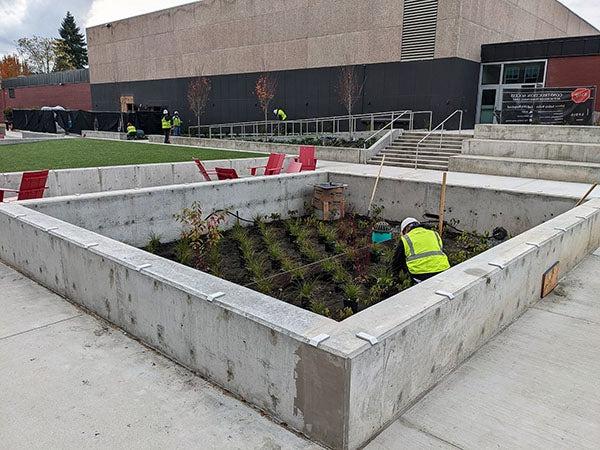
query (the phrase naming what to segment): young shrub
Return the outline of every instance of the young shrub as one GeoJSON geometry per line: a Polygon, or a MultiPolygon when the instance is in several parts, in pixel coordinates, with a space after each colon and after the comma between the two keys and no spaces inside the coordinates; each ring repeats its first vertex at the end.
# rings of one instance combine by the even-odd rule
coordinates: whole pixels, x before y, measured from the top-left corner
{"type": "Polygon", "coordinates": [[[331,318],[331,314],[330,309],[326,307],[325,303],[321,301],[317,301],[313,300],[310,304],[310,310],[314,313],[322,315],[331,318]]]}
{"type": "Polygon", "coordinates": [[[182,264],[186,265],[191,266],[193,262],[193,258],[194,254],[189,242],[185,239],[180,239],[175,245],[174,250],[177,261],[182,264]]]}
{"type": "Polygon", "coordinates": [[[358,301],[359,298],[361,294],[361,289],[359,285],[353,283],[349,283],[349,284],[344,285],[343,289],[344,295],[345,295],[347,300],[352,301],[358,301]]]}
{"type": "Polygon", "coordinates": [[[152,234],[149,239],[148,244],[143,248],[150,253],[156,254],[160,248],[161,245],[160,236],[156,234],[152,234]]]}
{"type": "Polygon", "coordinates": [[[315,281],[305,281],[300,284],[298,291],[298,298],[301,300],[302,304],[310,304],[313,296],[316,285],[315,281]]]}
{"type": "Polygon", "coordinates": [[[346,307],[342,309],[339,309],[336,315],[338,320],[338,321],[342,321],[348,318],[354,314],[354,312],[351,307],[346,307]]]}

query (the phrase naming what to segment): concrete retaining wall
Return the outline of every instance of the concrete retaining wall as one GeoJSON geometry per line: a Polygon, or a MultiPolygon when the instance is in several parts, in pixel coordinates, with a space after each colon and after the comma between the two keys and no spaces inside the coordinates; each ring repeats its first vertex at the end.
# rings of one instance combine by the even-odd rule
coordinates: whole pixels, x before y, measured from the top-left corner
{"type": "MultiPolygon", "coordinates": [[[[306,172],[300,174],[250,178],[235,180],[231,182],[207,182],[192,184],[105,193],[61,197],[23,202],[29,207],[43,213],[125,243],[137,246],[145,246],[153,234],[159,236],[163,242],[171,242],[179,238],[181,227],[174,216],[197,201],[206,214],[221,209],[236,212],[243,218],[251,220],[257,216],[277,213],[284,217],[289,217],[290,211],[303,212],[305,203],[311,201],[314,184],[327,181],[327,172],[306,172]]],[[[233,225],[235,219],[229,217],[228,225],[233,225]]]]}
{"type": "Polygon", "coordinates": [[[503,140],[502,141],[492,140],[472,139],[463,142],[462,155],[470,155],[512,158],[554,160],[584,162],[600,163],[600,144],[586,144],[564,143],[503,140]]]}
{"type": "Polygon", "coordinates": [[[539,226],[432,279],[349,318],[341,324],[331,345],[348,340],[359,330],[368,333],[377,339],[378,343],[352,354],[349,401],[348,446],[355,449],[366,443],[374,433],[395,419],[459,364],[541,298],[542,274],[559,260],[562,275],[568,272],[584,257],[600,245],[600,200],[596,200],[539,226]],[[452,300],[435,292],[447,292],[453,295],[452,300]],[[502,269],[489,263],[503,265],[502,269]]]}
{"type": "Polygon", "coordinates": [[[323,433],[322,439],[339,440],[345,415],[341,409],[323,410],[321,403],[326,397],[336,405],[342,405],[347,382],[341,375],[346,373],[345,360],[342,356],[320,350],[308,344],[313,329],[334,321],[297,308],[256,292],[150,254],[15,204],[0,206],[0,259],[55,292],[98,314],[188,368],[297,429],[323,433]],[[325,427],[332,427],[339,435],[329,436],[325,427]],[[217,292],[225,294],[213,299],[208,296],[217,292]]]}
{"type": "Polygon", "coordinates": [[[89,130],[82,130],[81,134],[83,138],[84,137],[95,139],[107,139],[126,140],[127,138],[126,133],[118,132],[101,131],[89,130]]]}
{"type": "Polygon", "coordinates": [[[510,140],[527,141],[550,142],[577,143],[600,144],[600,127],[592,126],[566,126],[544,125],[503,125],[479,124],[475,126],[475,139],[510,140]]]}
{"type": "MultiPolygon", "coordinates": [[[[295,208],[313,191],[309,186],[327,176],[324,172],[146,189],[133,192],[95,194],[0,205],[0,258],[51,289],[101,315],[143,341],[255,405],[313,439],[334,448],[359,448],[408,408],[444,376],[539,299],[543,272],[558,260],[563,274],[600,245],[600,198],[565,213],[423,283],[338,323],[219,279],[163,259],[66,222],[61,218],[126,240],[167,229],[175,223],[170,213],[197,199],[214,208],[230,204],[243,215],[264,214],[295,208]],[[319,344],[307,345],[310,339],[323,333],[330,337],[319,344]],[[360,332],[373,336],[371,343],[357,337],[360,332]],[[211,297],[216,292],[225,292],[223,297],[211,297]]],[[[448,197],[451,215],[459,205],[471,203],[474,228],[490,222],[480,217],[490,213],[482,203],[495,203],[506,221],[516,220],[514,231],[548,217],[540,210],[547,209],[549,214],[563,211],[571,200],[552,197],[545,203],[535,196],[487,192],[475,197],[463,187],[449,186],[448,197]],[[517,214],[533,216],[517,221],[517,214]]],[[[421,198],[424,210],[440,188],[383,179],[379,196],[386,205],[386,214],[404,215],[405,203],[421,198]]],[[[351,181],[349,198],[359,200],[370,193],[374,179],[351,179],[345,174],[330,174],[331,179],[351,181]]]]}
{"type": "MultiPolygon", "coordinates": [[[[194,162],[181,162],[179,163],[172,163],[150,164],[55,170],[50,171],[48,181],[48,189],[43,197],[51,197],[109,191],[200,182],[204,180],[194,162]]],[[[213,160],[204,162],[205,168],[210,169],[217,167],[235,168],[241,177],[250,176],[249,167],[265,165],[268,157],[225,160],[213,160]]],[[[18,188],[23,172],[0,173],[0,186],[18,188]]],[[[287,157],[286,165],[293,157],[287,157]]]]}
{"type": "Polygon", "coordinates": [[[588,183],[596,183],[600,178],[600,163],[528,159],[510,158],[502,158],[483,156],[473,156],[462,155],[449,158],[449,171],[504,176],[531,178],[560,181],[588,183]]]}
{"type": "MultiPolygon", "coordinates": [[[[456,223],[457,228],[467,231],[476,231],[480,233],[491,232],[495,227],[502,226],[512,235],[516,235],[567,211],[575,205],[576,201],[571,198],[519,192],[503,191],[478,187],[467,187],[449,183],[447,187],[446,202],[447,207],[446,220],[456,223]]],[[[385,206],[382,216],[389,220],[400,221],[407,217],[415,216],[417,211],[423,213],[438,214],[441,184],[437,183],[429,183],[381,177],[374,201],[374,205],[385,206]]],[[[358,214],[366,214],[376,177],[339,172],[330,172],[330,181],[348,184],[347,201],[354,206],[358,214]]]]}

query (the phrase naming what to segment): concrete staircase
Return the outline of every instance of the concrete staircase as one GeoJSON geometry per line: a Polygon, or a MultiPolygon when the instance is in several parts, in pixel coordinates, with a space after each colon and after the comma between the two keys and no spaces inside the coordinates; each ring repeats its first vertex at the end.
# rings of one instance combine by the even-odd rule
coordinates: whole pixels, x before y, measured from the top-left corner
{"type": "Polygon", "coordinates": [[[417,144],[428,134],[425,132],[403,132],[394,142],[369,160],[367,164],[380,164],[384,154],[385,156],[385,165],[390,166],[436,170],[448,170],[449,158],[461,154],[462,144],[465,139],[473,138],[472,136],[449,133],[444,133],[442,137],[437,133],[432,134],[424,141],[420,144],[417,157],[417,144]]]}
{"type": "Polygon", "coordinates": [[[462,154],[450,158],[449,171],[494,175],[586,183],[597,183],[600,179],[600,127],[544,125],[476,125],[474,138],[464,143],[462,154]]]}

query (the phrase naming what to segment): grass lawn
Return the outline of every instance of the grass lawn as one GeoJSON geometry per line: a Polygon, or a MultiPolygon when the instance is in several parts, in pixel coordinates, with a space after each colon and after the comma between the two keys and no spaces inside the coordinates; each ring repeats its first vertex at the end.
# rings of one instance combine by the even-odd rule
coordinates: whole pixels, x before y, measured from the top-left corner
{"type": "Polygon", "coordinates": [[[154,144],[135,142],[86,139],[62,139],[24,144],[4,145],[0,146],[0,172],[15,172],[29,170],[74,168],[121,165],[159,163],[189,161],[196,157],[202,160],[229,159],[260,157],[266,156],[265,154],[246,152],[237,152],[215,149],[184,147],[172,145],[154,144]]]}

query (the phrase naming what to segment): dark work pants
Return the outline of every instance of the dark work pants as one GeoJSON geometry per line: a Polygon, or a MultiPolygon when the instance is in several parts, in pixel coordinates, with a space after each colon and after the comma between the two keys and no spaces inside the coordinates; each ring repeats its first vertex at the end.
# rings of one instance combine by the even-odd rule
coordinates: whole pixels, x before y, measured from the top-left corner
{"type": "Polygon", "coordinates": [[[164,143],[170,143],[170,128],[165,128],[167,129],[163,129],[164,135],[164,143]]]}

